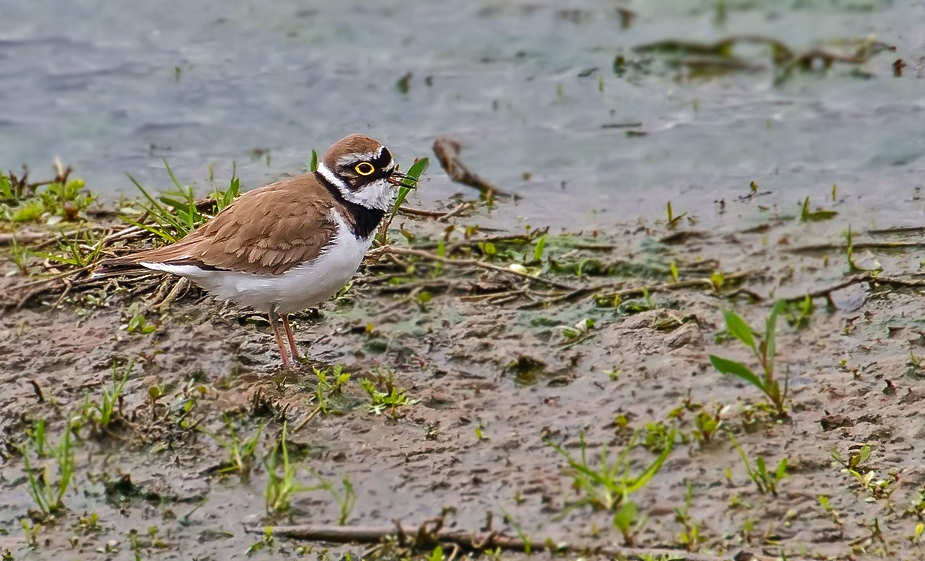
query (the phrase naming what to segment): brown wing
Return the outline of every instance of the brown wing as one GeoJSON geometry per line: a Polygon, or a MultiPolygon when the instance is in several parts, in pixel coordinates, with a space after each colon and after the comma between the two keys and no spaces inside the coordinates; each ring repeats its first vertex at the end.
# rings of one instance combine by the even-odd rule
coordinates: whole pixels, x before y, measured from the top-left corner
{"type": "Polygon", "coordinates": [[[331,203],[329,194],[310,173],[262,187],[246,193],[204,225],[175,244],[136,254],[105,264],[113,268],[147,261],[260,274],[281,274],[302,263],[316,258],[337,233],[337,226],[329,217],[331,203]]]}

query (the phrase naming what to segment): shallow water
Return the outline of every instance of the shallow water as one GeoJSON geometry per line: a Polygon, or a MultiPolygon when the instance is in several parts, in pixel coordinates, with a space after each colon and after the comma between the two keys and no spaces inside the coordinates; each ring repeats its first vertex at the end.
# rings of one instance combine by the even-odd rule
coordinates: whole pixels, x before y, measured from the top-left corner
{"type": "MultiPolygon", "coordinates": [[[[173,0],[130,5],[110,0],[23,2],[1,1],[0,60],[0,166],[16,170],[23,162],[41,171],[56,157],[74,165],[89,186],[110,198],[132,190],[126,171],[150,187],[167,186],[161,158],[166,158],[183,181],[206,187],[210,164],[219,178],[227,178],[234,161],[247,189],[305,168],[312,148],[321,150],[348,131],[368,132],[388,142],[404,161],[428,154],[434,137],[446,135],[462,141],[469,166],[498,186],[525,196],[516,208],[494,213],[496,221],[512,227],[520,216],[534,224],[607,226],[661,213],[666,200],[708,222],[718,212],[714,200],[745,195],[752,180],[775,194],[767,200],[788,210],[808,194],[820,205],[834,184],[839,185],[839,210],[857,223],[920,223],[922,205],[915,199],[925,149],[921,51],[925,40],[925,7],[919,2],[729,2],[725,23],[717,23],[714,1],[628,3],[637,15],[625,29],[612,3],[583,0],[567,4],[499,1],[422,3],[398,0],[377,3],[304,1],[187,3],[173,0]],[[837,63],[831,71],[799,75],[775,87],[769,57],[759,49],[736,50],[765,70],[722,74],[710,79],[679,80],[677,71],[655,62],[616,76],[612,65],[618,52],[637,62],[632,47],[660,39],[714,40],[742,32],[769,35],[800,51],[823,42],[872,36],[898,48],[857,67],[837,63]],[[627,137],[624,130],[601,125],[639,121],[647,136],[627,137]],[[909,63],[904,77],[894,79],[891,64],[899,57],[909,63]],[[396,82],[412,71],[407,94],[396,82]]],[[[465,190],[435,168],[415,204],[428,204],[465,190]]]]}

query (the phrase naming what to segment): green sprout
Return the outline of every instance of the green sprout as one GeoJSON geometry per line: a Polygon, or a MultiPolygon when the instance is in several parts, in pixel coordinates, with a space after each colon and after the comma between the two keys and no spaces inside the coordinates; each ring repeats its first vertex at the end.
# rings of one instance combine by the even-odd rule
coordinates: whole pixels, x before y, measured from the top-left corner
{"type": "Polygon", "coordinates": [[[775,337],[777,317],[786,307],[786,301],[780,300],[774,306],[766,322],[764,336],[756,340],[753,331],[741,317],[732,311],[725,311],[724,316],[728,333],[747,346],[758,361],[761,368],[760,376],[742,363],[710,354],[709,358],[716,370],[724,374],[735,376],[751,384],[763,392],[780,417],[787,416],[786,403],[789,378],[785,378],[782,387],[775,375],[775,356],[776,352],[775,337]]]}

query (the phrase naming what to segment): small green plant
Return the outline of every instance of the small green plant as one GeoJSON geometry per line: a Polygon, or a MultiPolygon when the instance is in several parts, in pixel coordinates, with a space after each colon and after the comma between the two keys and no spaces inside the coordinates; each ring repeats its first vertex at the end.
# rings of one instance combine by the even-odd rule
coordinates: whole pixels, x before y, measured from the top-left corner
{"type": "Polygon", "coordinates": [[[256,455],[257,446],[265,424],[261,423],[256,432],[250,437],[242,439],[235,430],[232,420],[226,415],[224,419],[229,435],[227,439],[201,428],[204,433],[208,435],[226,450],[228,458],[218,473],[237,473],[243,480],[247,481],[251,473],[256,455]]]}
{"type": "Polygon", "coordinates": [[[343,364],[336,364],[330,371],[313,367],[313,371],[318,379],[314,392],[316,401],[322,414],[328,415],[330,410],[332,397],[341,395],[344,387],[349,382],[351,375],[343,370],[343,364]]]}
{"type": "Polygon", "coordinates": [[[869,498],[867,502],[873,502],[879,500],[889,500],[892,495],[899,487],[899,473],[889,473],[887,478],[877,478],[877,473],[873,470],[869,470],[864,473],[849,468],[844,470],[855,478],[859,484],[862,490],[866,492],[869,498]]]}
{"type": "Polygon", "coordinates": [[[815,307],[812,298],[807,294],[802,301],[789,303],[785,311],[785,316],[789,325],[798,329],[802,329],[808,327],[811,318],[815,310],[815,307]]]}
{"type": "MultiPolygon", "coordinates": [[[[139,223],[129,218],[123,218],[128,222],[151,233],[166,242],[173,243],[184,237],[213,216],[200,210],[193,187],[184,187],[175,176],[165,159],[164,164],[175,189],[157,198],[153,197],[131,174],[128,177],[147,201],[142,207],[153,222],[151,225],[139,223]]],[[[239,178],[233,177],[230,181],[228,189],[222,191],[216,188],[213,193],[213,206],[215,212],[219,212],[236,198],[240,189],[239,178]]]]}
{"type": "Polygon", "coordinates": [[[85,231],[80,239],[69,237],[62,231],[61,235],[57,242],[60,253],[31,252],[36,256],[58,264],[81,268],[90,266],[98,260],[103,247],[103,237],[93,238],[93,234],[85,231]]]}
{"type": "Polygon", "coordinates": [[[406,199],[411,189],[416,186],[421,175],[423,175],[429,166],[429,161],[426,157],[415,160],[401,181],[399,192],[384,227],[382,227],[378,240],[380,245],[384,245],[387,240],[387,230],[393,220],[399,209],[406,199]]]}
{"type": "Polygon", "coordinates": [[[66,508],[62,501],[71,483],[76,465],[72,443],[72,426],[69,421],[65,428],[62,438],[51,452],[57,466],[57,478],[54,478],[48,465],[41,469],[33,468],[30,460],[28,446],[24,445],[20,447],[27,475],[29,486],[28,491],[44,517],[49,517],[62,512],[66,508]]]}
{"type": "Polygon", "coordinates": [[[842,521],[838,513],[834,509],[830,503],[828,497],[824,495],[819,495],[819,502],[821,506],[829,515],[837,526],[842,526],[842,521]]]}
{"type": "Polygon", "coordinates": [[[882,268],[869,269],[858,266],[854,259],[854,253],[853,236],[850,224],[844,233],[846,248],[846,255],[848,263],[849,272],[853,273],[860,272],[879,272],[882,268]]]}
{"type": "Polygon", "coordinates": [[[912,544],[919,543],[922,539],[923,533],[925,533],[925,526],[922,522],[918,522],[914,529],[914,533],[907,537],[908,541],[912,544]]]}
{"type": "Polygon", "coordinates": [[[829,210],[821,209],[814,211],[810,210],[810,198],[808,195],[804,200],[801,206],[800,220],[804,222],[815,221],[822,221],[831,219],[838,215],[838,212],[829,210]]]}
{"type": "Polygon", "coordinates": [[[678,536],[678,540],[688,552],[695,552],[699,549],[702,539],[699,523],[694,520],[690,513],[693,495],[693,487],[691,481],[686,481],[686,489],[685,502],[683,507],[675,507],[675,521],[679,523],[684,527],[684,531],[678,536]]]}
{"type": "Polygon", "coordinates": [[[32,420],[32,427],[25,430],[29,443],[35,451],[38,458],[48,457],[50,453],[48,446],[46,430],[46,422],[42,419],[32,420]]]}
{"type": "Polygon", "coordinates": [[[397,410],[403,406],[416,404],[419,400],[415,399],[409,399],[405,393],[405,390],[394,385],[392,373],[390,369],[387,377],[378,376],[379,380],[384,386],[385,391],[379,391],[376,383],[369,379],[364,378],[360,380],[360,384],[370,397],[371,402],[367,409],[372,413],[378,415],[382,414],[385,410],[390,410],[393,418],[397,416],[397,410]]]}
{"type": "Polygon", "coordinates": [[[128,309],[123,312],[123,316],[129,319],[122,325],[128,334],[141,334],[145,335],[154,332],[157,328],[157,324],[148,322],[143,305],[139,302],[135,302],[130,305],[128,309]]]}
{"type": "Polygon", "coordinates": [[[11,237],[10,255],[10,259],[16,267],[20,274],[27,276],[29,275],[29,261],[30,251],[24,246],[20,246],[17,241],[15,234],[11,237]]]}
{"type": "Polygon", "coordinates": [[[501,505],[497,505],[502,512],[504,521],[512,526],[523,544],[524,553],[528,555],[532,552],[532,539],[524,530],[521,524],[516,521],[501,505]]]}
{"type": "Polygon", "coordinates": [[[754,483],[758,491],[762,494],[769,494],[777,496],[777,487],[779,482],[786,477],[787,462],[787,458],[783,457],[778,464],[777,468],[772,472],[768,470],[764,458],[759,456],[755,461],[753,466],[746,454],[734,437],[730,435],[731,440],[743,461],[747,473],[749,477],[754,483]]]}
{"type": "Polygon", "coordinates": [[[21,518],[20,522],[23,528],[26,542],[32,549],[38,548],[38,535],[43,527],[41,523],[37,522],[32,522],[27,518],[21,518]]]}
{"type": "Polygon", "coordinates": [[[653,297],[651,296],[647,287],[642,287],[642,299],[635,299],[629,300],[621,304],[619,300],[619,293],[614,300],[614,307],[617,307],[621,311],[630,314],[634,314],[654,310],[657,308],[657,304],[653,297]]]}
{"type": "Polygon", "coordinates": [[[96,429],[104,430],[111,426],[121,415],[124,388],[134,365],[134,361],[129,362],[124,368],[120,377],[117,363],[113,361],[111,378],[109,384],[101,386],[102,394],[99,402],[90,402],[89,393],[87,394],[83,407],[83,418],[94,424],[96,429]]]}
{"type": "Polygon", "coordinates": [[[309,168],[312,173],[316,172],[318,168],[319,161],[318,154],[316,150],[312,149],[310,164],[309,168]]]}
{"type": "Polygon", "coordinates": [[[669,229],[675,229],[678,225],[681,220],[687,215],[687,211],[681,214],[676,216],[673,212],[671,201],[669,200],[666,205],[667,219],[667,225],[669,229]]]}
{"type": "MultiPolygon", "coordinates": [[[[549,439],[544,442],[567,460],[572,471],[573,483],[572,487],[584,495],[572,508],[586,504],[595,508],[615,512],[627,500],[628,496],[645,486],[660,469],[674,446],[669,445],[640,473],[631,473],[629,455],[637,445],[638,433],[633,435],[626,447],[611,462],[607,447],[604,447],[596,466],[588,463],[584,431],[581,431],[579,442],[580,456],[575,458],[561,446],[549,439]]],[[[674,430],[666,440],[673,445],[674,439],[674,430]]]]}
{"type": "Polygon", "coordinates": [[[562,333],[564,340],[559,348],[567,348],[576,345],[589,339],[594,335],[593,331],[596,322],[591,317],[578,322],[574,325],[559,325],[554,327],[562,333]]]}
{"type": "Polygon", "coordinates": [[[672,280],[676,283],[680,280],[679,270],[676,261],[672,260],[669,265],[672,280]]]}
{"type": "Polygon", "coordinates": [[[79,530],[83,535],[87,535],[91,533],[99,533],[102,529],[99,523],[99,516],[97,512],[89,513],[85,513],[78,517],[78,521],[75,525],[75,529],[79,530]]]}
{"type": "Polygon", "coordinates": [[[675,435],[677,434],[675,429],[669,428],[667,424],[661,421],[655,421],[646,424],[643,430],[642,447],[654,454],[660,454],[667,448],[671,448],[674,444],[675,435]]]}
{"type": "Polygon", "coordinates": [[[44,182],[30,183],[26,174],[19,178],[0,173],[0,219],[13,222],[43,222],[51,225],[59,223],[64,220],[73,221],[79,219],[79,214],[94,202],[95,196],[84,191],[85,183],[79,179],[68,179],[72,169],[56,165],[56,176],[52,181],[44,182]]]}
{"type": "Polygon", "coordinates": [[[837,450],[833,449],[830,453],[833,459],[844,468],[845,471],[868,471],[860,465],[869,459],[871,452],[871,446],[865,444],[849,455],[847,460],[843,459],[837,450]]]}
{"type": "Polygon", "coordinates": [[[712,413],[702,409],[698,411],[694,414],[694,422],[695,428],[691,430],[691,435],[702,447],[714,441],[714,438],[722,424],[724,415],[728,412],[731,407],[730,405],[717,405],[712,413]]]}
{"type": "Polygon", "coordinates": [[[273,531],[272,527],[267,526],[260,540],[251,545],[245,552],[246,556],[249,557],[263,549],[271,550],[274,542],[273,531]]]}
{"type": "Polygon", "coordinates": [[[785,377],[783,387],[775,376],[775,357],[776,351],[775,338],[777,318],[787,304],[782,300],[776,303],[766,321],[764,336],[756,340],[753,331],[741,317],[732,311],[724,311],[727,332],[748,347],[758,361],[761,368],[760,377],[742,363],[712,355],[709,358],[714,367],[723,374],[735,376],[751,384],[762,391],[779,416],[783,417],[787,415],[787,400],[789,377],[785,377]]]}
{"type": "Polygon", "coordinates": [[[301,492],[314,490],[314,488],[303,486],[296,481],[297,467],[290,462],[288,448],[286,440],[287,424],[284,422],[280,440],[266,457],[264,462],[267,473],[267,483],[265,495],[266,512],[272,516],[278,516],[288,512],[294,495],[301,492]]]}
{"type": "Polygon", "coordinates": [[[547,238],[547,234],[543,234],[543,235],[539,237],[535,246],[533,254],[533,262],[540,261],[543,256],[546,244],[547,238]]]}
{"type": "Polygon", "coordinates": [[[311,473],[319,482],[318,488],[325,490],[333,497],[339,508],[338,524],[342,526],[345,525],[354,506],[356,501],[356,495],[352,484],[346,474],[342,479],[342,485],[343,491],[339,492],[331,483],[317,472],[312,469],[311,473]]]}
{"type": "Polygon", "coordinates": [[[621,533],[626,547],[635,547],[635,535],[645,524],[647,520],[646,516],[640,518],[638,514],[638,507],[635,502],[627,499],[622,502],[619,509],[614,514],[612,521],[613,526],[621,533]]]}

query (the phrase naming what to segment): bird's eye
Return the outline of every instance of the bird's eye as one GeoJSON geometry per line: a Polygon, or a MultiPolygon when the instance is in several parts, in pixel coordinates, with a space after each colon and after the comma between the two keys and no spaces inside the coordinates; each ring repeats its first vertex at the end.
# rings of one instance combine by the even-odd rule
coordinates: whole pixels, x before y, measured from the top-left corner
{"type": "Polygon", "coordinates": [[[375,170],[374,166],[368,162],[361,162],[355,166],[355,171],[359,174],[363,176],[367,176],[372,174],[375,170]]]}

